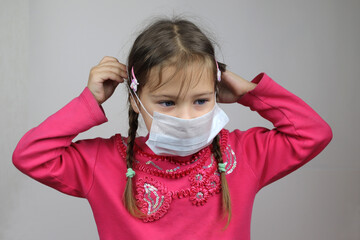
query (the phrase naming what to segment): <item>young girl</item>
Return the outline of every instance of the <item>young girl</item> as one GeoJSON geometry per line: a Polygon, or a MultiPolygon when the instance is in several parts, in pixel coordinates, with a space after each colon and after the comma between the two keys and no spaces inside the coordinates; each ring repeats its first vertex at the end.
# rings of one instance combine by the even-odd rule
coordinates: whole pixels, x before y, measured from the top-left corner
{"type": "Polygon", "coordinates": [[[332,131],[326,122],[302,100],[279,85],[265,73],[260,73],[250,82],[225,69],[225,65],[217,62],[212,44],[199,28],[189,21],[179,19],[171,20],[158,20],[146,28],[136,39],[129,55],[127,67],[112,57],[104,57],[99,64],[91,69],[88,84],[79,96],[23,136],[13,154],[13,162],[20,171],[41,182],[64,193],[87,199],[90,203],[101,239],[250,239],[250,227],[252,208],[256,193],[265,186],[281,178],[305,164],[321,152],[332,139],[332,131]],[[111,96],[120,82],[126,84],[129,91],[129,125],[128,138],[117,134],[109,138],[100,138],[72,141],[80,133],[108,121],[101,105],[111,96]],[[237,130],[230,132],[223,128],[229,119],[216,103],[237,103],[249,107],[274,124],[275,128],[271,130],[261,127],[255,127],[245,131],[237,130]],[[149,133],[146,137],[136,137],[139,114],[143,117],[149,133]]]}

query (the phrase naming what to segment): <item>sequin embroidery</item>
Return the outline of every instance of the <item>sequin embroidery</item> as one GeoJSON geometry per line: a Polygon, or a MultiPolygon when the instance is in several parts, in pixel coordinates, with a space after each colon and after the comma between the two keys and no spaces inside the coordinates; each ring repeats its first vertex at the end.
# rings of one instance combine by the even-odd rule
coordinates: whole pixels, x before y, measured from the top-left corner
{"type": "Polygon", "coordinates": [[[155,164],[155,163],[151,161],[147,161],[146,164],[149,165],[150,164],[157,168],[157,169],[162,170],[162,168],[155,164]]]}
{"type": "Polygon", "coordinates": [[[179,165],[178,167],[177,167],[173,169],[167,169],[166,171],[167,173],[174,172],[180,169],[179,165]]]}
{"type": "Polygon", "coordinates": [[[148,203],[148,209],[147,214],[150,215],[154,213],[160,208],[163,203],[164,199],[164,196],[159,196],[157,192],[158,190],[158,189],[151,185],[147,183],[145,183],[144,186],[145,192],[144,197],[144,201],[148,203]],[[154,201],[153,196],[155,196],[155,200],[154,201]],[[159,202],[160,197],[161,199],[159,202]]]}
{"type": "Polygon", "coordinates": [[[170,206],[171,200],[172,202],[171,194],[168,190],[163,184],[156,180],[150,177],[146,177],[140,178],[136,181],[136,186],[137,192],[135,197],[139,208],[146,216],[143,219],[144,222],[151,222],[157,220],[161,217],[166,214],[170,206]]]}
{"type": "Polygon", "coordinates": [[[213,165],[214,161],[214,157],[212,153],[211,158],[211,163],[209,165],[205,166],[202,167],[205,169],[209,168],[213,165]]]}
{"type": "MultiPolygon", "coordinates": [[[[160,170],[161,170],[163,169],[152,161],[147,161],[146,163],[147,165],[151,164],[152,165],[156,168],[160,170]]],[[[177,167],[170,169],[168,169],[164,170],[168,173],[174,172],[180,169],[180,168],[178,165],[177,167]]]]}
{"type": "Polygon", "coordinates": [[[236,156],[230,145],[228,145],[224,153],[225,153],[225,159],[227,159],[226,172],[226,174],[228,174],[232,173],[236,166],[237,165],[236,156]]]}
{"type": "MultiPolygon", "coordinates": [[[[224,162],[226,165],[226,175],[232,173],[236,166],[237,165],[236,156],[230,145],[228,145],[225,150],[223,154],[224,161],[225,159],[228,161],[224,162]]],[[[219,176],[220,176],[220,173],[217,171],[214,173],[219,176]]]]}

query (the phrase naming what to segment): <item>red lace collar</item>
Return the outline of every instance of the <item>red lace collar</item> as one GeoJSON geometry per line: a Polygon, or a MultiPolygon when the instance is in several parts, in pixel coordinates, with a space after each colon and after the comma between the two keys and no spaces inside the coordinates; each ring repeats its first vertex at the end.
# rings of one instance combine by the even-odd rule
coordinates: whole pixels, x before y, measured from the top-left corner
{"type": "MultiPolygon", "coordinates": [[[[135,152],[135,157],[145,158],[152,161],[164,161],[172,163],[176,165],[184,166],[181,170],[174,172],[168,172],[168,171],[151,168],[148,166],[137,161],[134,161],[133,168],[141,171],[146,172],[152,175],[157,176],[168,178],[179,178],[188,175],[192,171],[201,168],[204,164],[207,159],[209,159],[212,153],[212,145],[208,146],[191,156],[187,157],[159,156],[155,154],[145,145],[146,137],[140,137],[136,139],[134,148],[135,152]]],[[[127,138],[123,137],[122,138],[120,134],[116,134],[115,139],[116,144],[119,151],[124,160],[126,158],[127,138]]],[[[224,129],[220,131],[220,143],[221,151],[223,152],[227,145],[228,139],[228,130],[224,129]]]]}

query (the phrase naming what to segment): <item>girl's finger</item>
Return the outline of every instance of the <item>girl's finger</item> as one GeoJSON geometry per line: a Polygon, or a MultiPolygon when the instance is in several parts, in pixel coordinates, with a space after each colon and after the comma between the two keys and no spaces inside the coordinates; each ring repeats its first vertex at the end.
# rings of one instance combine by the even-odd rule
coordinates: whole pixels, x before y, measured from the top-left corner
{"type": "Polygon", "coordinates": [[[107,62],[119,62],[118,59],[117,59],[114,57],[108,56],[104,56],[100,62],[99,64],[107,62]]]}
{"type": "Polygon", "coordinates": [[[103,82],[107,80],[110,80],[115,81],[120,83],[124,82],[124,79],[119,75],[113,72],[107,71],[103,72],[99,72],[98,75],[100,78],[104,80],[103,82]]]}
{"type": "Polygon", "coordinates": [[[99,67],[106,66],[111,66],[121,69],[123,71],[127,72],[127,68],[126,65],[116,62],[112,62],[112,61],[110,62],[106,62],[98,65],[99,67]]]}
{"type": "Polygon", "coordinates": [[[107,66],[102,66],[98,68],[97,67],[97,72],[103,72],[107,71],[112,72],[116,74],[121,76],[123,78],[127,78],[127,72],[123,70],[116,66],[117,67],[110,65],[105,65],[107,66]]]}
{"type": "Polygon", "coordinates": [[[127,69],[126,65],[123,64],[115,61],[104,61],[106,62],[99,63],[99,64],[94,67],[97,67],[110,66],[116,67],[122,70],[126,71],[127,69]]]}

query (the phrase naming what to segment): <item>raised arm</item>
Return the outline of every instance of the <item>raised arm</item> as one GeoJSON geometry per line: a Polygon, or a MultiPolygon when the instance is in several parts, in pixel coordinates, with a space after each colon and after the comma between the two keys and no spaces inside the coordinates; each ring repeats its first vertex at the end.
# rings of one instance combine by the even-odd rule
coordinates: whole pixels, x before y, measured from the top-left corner
{"type": "Polygon", "coordinates": [[[86,197],[93,180],[93,173],[99,147],[102,140],[101,138],[82,140],[73,143],[72,140],[80,133],[86,131],[92,127],[108,121],[101,104],[111,97],[119,83],[122,83],[127,76],[126,70],[126,66],[113,57],[106,56],[95,66],[91,70],[89,75],[88,84],[80,95],[60,110],[45,120],[43,123],[27,132],[22,138],[18,144],[13,154],[13,163],[19,170],[33,178],[51,187],[68,194],[80,197],[86,197]]]}
{"type": "Polygon", "coordinates": [[[73,143],[72,141],[78,134],[87,130],[94,126],[101,124],[108,121],[102,108],[95,99],[90,90],[86,87],[81,94],[57,112],[49,117],[38,126],[28,131],[21,139],[14,150],[12,158],[15,166],[23,173],[47,185],[67,194],[84,198],[92,182],[92,173],[96,159],[98,147],[101,138],[82,140],[73,143]]]}
{"type": "Polygon", "coordinates": [[[332,138],[332,131],[329,125],[307,104],[301,99],[284,88],[271,79],[266,73],[260,73],[251,82],[257,86],[239,97],[237,102],[248,107],[253,111],[257,111],[264,118],[272,122],[274,126],[272,130],[262,127],[255,127],[245,131],[236,130],[233,136],[242,157],[244,161],[247,161],[258,179],[258,190],[267,185],[285,176],[291,172],[297,169],[312,159],[317,155],[328,145],[332,138]]]}

